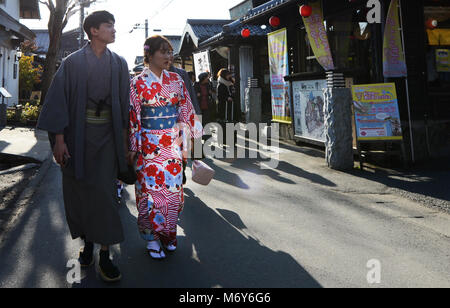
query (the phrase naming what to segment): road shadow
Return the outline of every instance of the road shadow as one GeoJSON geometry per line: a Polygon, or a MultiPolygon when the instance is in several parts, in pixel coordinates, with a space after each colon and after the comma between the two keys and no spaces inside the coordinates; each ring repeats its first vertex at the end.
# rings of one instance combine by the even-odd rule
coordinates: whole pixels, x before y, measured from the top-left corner
{"type": "Polygon", "coordinates": [[[186,188],[186,205],[187,209],[180,220],[180,225],[183,229],[186,236],[183,245],[193,248],[190,254],[191,270],[199,284],[208,287],[243,288],[271,288],[294,287],[317,288],[321,286],[310,274],[287,253],[280,251],[274,251],[262,244],[256,239],[241,232],[247,228],[238,215],[230,210],[218,209],[219,214],[212,209],[196,196],[192,190],[186,188]]]}
{"type": "Polygon", "coordinates": [[[372,165],[369,167],[367,165],[363,171],[355,169],[345,172],[351,175],[380,183],[392,188],[396,188],[408,192],[427,196],[447,201],[450,201],[450,191],[449,187],[450,179],[450,161],[447,159],[437,159],[412,166],[407,170],[399,168],[386,169],[372,165]],[[372,171],[366,171],[370,168],[372,171]]]}
{"type": "MultiPolygon", "coordinates": [[[[47,287],[59,287],[66,286],[67,261],[77,257],[76,252],[73,256],[66,253],[66,237],[69,231],[65,223],[65,215],[62,203],[62,192],[58,191],[51,194],[41,194],[38,190],[30,203],[26,204],[27,209],[15,223],[13,229],[9,231],[4,241],[1,245],[0,256],[1,263],[0,270],[0,287],[10,286],[24,288],[47,287]]],[[[47,175],[44,179],[45,186],[59,188],[61,180],[60,176],[52,178],[47,175]]],[[[59,168],[53,164],[52,169],[59,168]]]]}
{"type": "MultiPolygon", "coordinates": [[[[301,178],[306,179],[314,183],[330,187],[336,187],[336,184],[315,173],[311,173],[299,167],[284,161],[274,158],[274,156],[280,158],[274,152],[262,151],[257,147],[261,146],[253,140],[246,138],[244,144],[237,146],[243,148],[244,158],[237,158],[238,154],[237,150],[229,147],[220,147],[216,148],[220,154],[219,158],[213,158],[228,163],[233,167],[260,175],[267,176],[276,181],[288,184],[298,184],[282,174],[289,174],[301,178]],[[230,158],[226,158],[227,154],[231,154],[230,158]],[[261,168],[264,164],[267,168],[261,168]],[[276,168],[271,168],[272,165],[276,168]]],[[[242,188],[242,183],[249,187],[240,180],[239,176],[224,169],[216,165],[211,158],[202,160],[216,171],[214,179],[220,181],[242,188]]],[[[280,144],[280,148],[284,148],[293,151],[316,157],[324,157],[323,153],[316,149],[309,149],[280,144]]]]}

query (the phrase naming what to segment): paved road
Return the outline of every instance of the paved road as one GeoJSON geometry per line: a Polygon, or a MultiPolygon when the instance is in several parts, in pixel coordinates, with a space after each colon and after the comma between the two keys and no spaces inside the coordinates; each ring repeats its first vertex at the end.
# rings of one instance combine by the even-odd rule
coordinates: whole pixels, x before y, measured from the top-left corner
{"type": "MultiPolygon", "coordinates": [[[[113,254],[123,273],[123,281],[110,287],[361,287],[450,287],[450,215],[438,212],[393,194],[383,185],[354,175],[332,171],[326,168],[322,157],[313,151],[281,149],[279,167],[273,170],[261,170],[259,160],[207,160],[216,170],[216,178],[207,188],[189,182],[185,190],[186,202],[185,209],[179,224],[179,250],[164,261],[155,261],[146,255],[145,245],[136,232],[136,215],[133,187],[128,187],[120,209],[127,241],[114,247],[113,254]],[[380,284],[369,284],[367,278],[368,272],[376,269],[380,264],[380,275],[368,275],[380,279],[380,284]]],[[[53,164],[28,207],[0,248],[0,287],[100,287],[109,286],[100,281],[95,268],[83,270],[81,284],[71,284],[66,281],[67,261],[77,256],[81,242],[71,240],[64,218],[59,169],[53,164]]]]}

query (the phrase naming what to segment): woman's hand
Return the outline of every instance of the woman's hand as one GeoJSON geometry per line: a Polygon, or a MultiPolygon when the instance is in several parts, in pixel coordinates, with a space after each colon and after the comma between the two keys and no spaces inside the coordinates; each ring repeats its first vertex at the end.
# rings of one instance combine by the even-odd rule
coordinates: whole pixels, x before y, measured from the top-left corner
{"type": "Polygon", "coordinates": [[[129,151],[128,150],[127,157],[127,161],[130,166],[133,166],[134,164],[134,162],[136,158],[137,152],[129,151]]]}
{"type": "Polygon", "coordinates": [[[64,140],[64,135],[56,135],[56,141],[55,145],[53,149],[53,155],[56,161],[61,167],[65,167],[69,158],[71,158],[66,144],[64,140]]]}

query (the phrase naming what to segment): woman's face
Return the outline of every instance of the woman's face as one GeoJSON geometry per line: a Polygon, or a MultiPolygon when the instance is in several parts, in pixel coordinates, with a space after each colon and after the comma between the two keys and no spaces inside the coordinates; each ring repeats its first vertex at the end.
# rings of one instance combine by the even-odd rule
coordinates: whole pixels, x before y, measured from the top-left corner
{"type": "Polygon", "coordinates": [[[154,68],[162,70],[164,69],[168,70],[170,66],[171,62],[171,58],[173,57],[173,52],[166,43],[160,48],[162,49],[157,50],[153,55],[149,57],[150,66],[154,67],[154,68]]]}

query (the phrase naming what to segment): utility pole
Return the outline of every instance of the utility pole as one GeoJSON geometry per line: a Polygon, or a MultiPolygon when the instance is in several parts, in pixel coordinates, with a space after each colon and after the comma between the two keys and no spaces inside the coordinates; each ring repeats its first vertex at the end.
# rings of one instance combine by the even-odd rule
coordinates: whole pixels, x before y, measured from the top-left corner
{"type": "Polygon", "coordinates": [[[148,31],[149,33],[148,19],[145,19],[145,39],[147,39],[149,34],[148,31]]]}
{"type": "Polygon", "coordinates": [[[89,7],[90,5],[90,1],[88,0],[79,0],[80,9],[80,13],[79,34],[79,48],[80,50],[83,46],[84,47],[85,40],[84,39],[84,32],[83,25],[85,17],[85,8],[89,7]]]}

